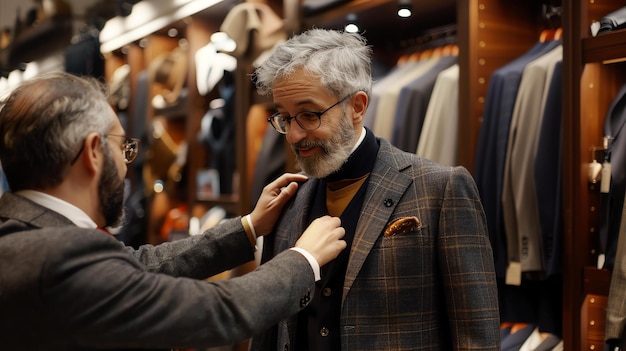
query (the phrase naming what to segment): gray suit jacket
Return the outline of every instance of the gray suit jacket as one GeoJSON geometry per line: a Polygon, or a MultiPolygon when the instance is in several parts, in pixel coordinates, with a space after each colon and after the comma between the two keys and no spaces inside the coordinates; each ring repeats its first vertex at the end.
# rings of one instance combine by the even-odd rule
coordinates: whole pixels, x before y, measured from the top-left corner
{"type": "MultiPolygon", "coordinates": [[[[385,139],[379,139],[380,147],[375,165],[370,175],[365,200],[354,237],[342,293],[341,328],[341,347],[342,351],[355,350],[499,350],[499,311],[493,259],[484,215],[476,187],[470,174],[463,168],[444,167],[393,147],[385,139]],[[420,225],[409,232],[384,234],[387,227],[398,218],[416,216],[420,225]]],[[[277,231],[264,242],[264,257],[273,256],[285,250],[297,240],[298,233],[306,224],[306,217],[314,195],[317,179],[312,179],[303,184],[277,224],[277,231]]],[[[253,339],[253,350],[294,350],[297,318],[293,316],[253,339]]]]}
{"type": "Polygon", "coordinates": [[[238,217],[201,235],[157,246],[144,246],[136,250],[127,248],[114,238],[97,229],[78,228],[65,217],[12,193],[4,193],[0,201],[0,349],[37,351],[144,348],[204,347],[241,341],[305,307],[314,288],[314,276],[309,264],[301,254],[291,250],[243,277],[211,283],[200,280],[253,259],[253,250],[238,217]]]}

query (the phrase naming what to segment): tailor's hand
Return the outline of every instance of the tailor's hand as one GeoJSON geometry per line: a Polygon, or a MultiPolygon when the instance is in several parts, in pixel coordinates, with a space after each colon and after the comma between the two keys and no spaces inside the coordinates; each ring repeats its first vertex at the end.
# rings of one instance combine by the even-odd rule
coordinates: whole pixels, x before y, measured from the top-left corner
{"type": "Polygon", "coordinates": [[[340,252],[346,248],[347,244],[345,240],[340,240],[345,234],[345,229],[339,225],[342,223],[338,217],[323,216],[314,220],[305,231],[296,243],[295,247],[301,248],[309,252],[316,259],[321,267],[338,256],[340,252]]]}
{"type": "Polygon", "coordinates": [[[257,236],[261,236],[269,234],[273,229],[276,222],[284,206],[291,197],[295,194],[298,187],[298,182],[303,182],[309,178],[301,174],[285,173],[271,183],[264,187],[255,207],[250,214],[251,221],[257,236]]]}

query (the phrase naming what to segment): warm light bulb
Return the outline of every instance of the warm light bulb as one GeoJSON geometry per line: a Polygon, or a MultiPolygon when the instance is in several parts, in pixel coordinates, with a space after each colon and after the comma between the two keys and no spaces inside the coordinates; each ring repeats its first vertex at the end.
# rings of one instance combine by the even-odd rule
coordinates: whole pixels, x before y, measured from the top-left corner
{"type": "Polygon", "coordinates": [[[357,18],[356,14],[352,13],[349,13],[346,17],[346,26],[345,24],[344,30],[349,33],[355,33],[359,32],[359,29],[357,23],[356,25],[357,18]]]}
{"type": "Polygon", "coordinates": [[[398,16],[404,18],[410,17],[412,14],[411,10],[407,8],[399,8],[397,12],[398,16]]]}
{"type": "Polygon", "coordinates": [[[345,31],[349,33],[357,33],[359,30],[358,26],[356,24],[350,23],[345,26],[345,31]]]}
{"type": "Polygon", "coordinates": [[[407,18],[411,16],[412,14],[412,5],[411,0],[398,0],[398,8],[397,15],[402,18],[407,18]]]}

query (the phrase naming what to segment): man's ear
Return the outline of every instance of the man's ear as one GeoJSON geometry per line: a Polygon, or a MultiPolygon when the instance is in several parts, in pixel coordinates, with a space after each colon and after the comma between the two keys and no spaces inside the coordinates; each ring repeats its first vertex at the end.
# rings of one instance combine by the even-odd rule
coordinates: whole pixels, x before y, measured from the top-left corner
{"type": "Polygon", "coordinates": [[[85,143],[84,147],[83,158],[85,165],[90,172],[97,173],[100,166],[103,160],[103,152],[101,142],[101,136],[97,133],[90,133],[86,138],[84,142],[85,143]]]}
{"type": "Polygon", "coordinates": [[[365,115],[368,103],[368,95],[363,91],[359,91],[352,96],[353,122],[362,122],[365,115]]]}

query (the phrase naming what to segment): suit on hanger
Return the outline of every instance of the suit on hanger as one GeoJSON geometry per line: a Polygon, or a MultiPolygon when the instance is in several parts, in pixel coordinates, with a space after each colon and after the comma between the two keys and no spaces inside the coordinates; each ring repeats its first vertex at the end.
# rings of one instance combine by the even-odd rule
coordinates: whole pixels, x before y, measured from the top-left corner
{"type": "MultiPolygon", "coordinates": [[[[521,268],[516,278],[521,279],[521,272],[538,272],[544,270],[544,264],[541,252],[542,248],[539,219],[534,180],[534,160],[537,149],[537,143],[547,92],[556,63],[562,59],[562,45],[531,62],[524,69],[517,96],[510,126],[505,164],[502,194],[502,202],[507,243],[508,264],[519,263],[521,268]]],[[[507,271],[507,279],[514,275],[507,271]]]]}
{"type": "MultiPolygon", "coordinates": [[[[393,142],[392,137],[399,97],[401,91],[406,85],[422,76],[435,67],[439,59],[437,58],[428,59],[419,61],[413,65],[411,62],[406,63],[414,68],[407,71],[401,76],[397,76],[392,80],[388,78],[384,81],[388,83],[381,89],[375,111],[376,115],[373,131],[377,135],[393,142]]],[[[374,106],[370,106],[367,111],[368,111],[374,106]]]]}
{"type": "Polygon", "coordinates": [[[393,132],[391,142],[399,148],[408,152],[414,152],[417,147],[428,107],[437,77],[441,72],[458,62],[458,56],[444,56],[437,59],[435,65],[418,77],[414,79],[401,88],[395,110],[395,114],[393,120],[393,132]]]}
{"type": "Polygon", "coordinates": [[[377,133],[377,129],[376,125],[382,123],[378,120],[385,117],[378,114],[378,105],[383,96],[386,91],[394,86],[398,81],[417,70],[421,69],[420,67],[426,63],[426,61],[416,61],[412,62],[408,62],[404,64],[395,66],[385,75],[378,80],[376,80],[372,86],[368,108],[364,117],[363,125],[377,133]]]}
{"type": "MultiPolygon", "coordinates": [[[[340,331],[341,350],[453,350],[496,350],[499,345],[499,315],[494,303],[497,299],[494,274],[485,273],[467,274],[455,274],[457,267],[476,267],[477,272],[491,272],[493,263],[485,223],[477,191],[469,174],[464,168],[443,167],[393,147],[388,141],[376,138],[379,149],[367,186],[355,231],[345,235],[352,240],[341,296],[340,331]],[[403,234],[384,236],[385,230],[394,220],[409,216],[417,216],[420,225],[403,234]],[[473,293],[465,290],[471,286],[473,293]]],[[[299,187],[298,192],[277,223],[275,233],[264,238],[263,261],[286,249],[298,239],[298,231],[307,225],[307,215],[312,209],[318,186],[322,180],[311,178],[299,187]]],[[[297,350],[296,337],[298,317],[294,316],[280,323],[264,333],[253,338],[252,350],[297,350]]]]}
{"type": "Polygon", "coordinates": [[[534,176],[540,224],[546,275],[562,274],[562,190],[562,156],[562,61],[558,61],[555,66],[544,110],[537,146],[537,154],[534,160],[534,176]]]}
{"type": "Polygon", "coordinates": [[[277,257],[279,265],[269,262],[255,274],[225,281],[209,283],[200,280],[254,259],[253,250],[239,218],[227,221],[219,231],[210,229],[204,234],[158,246],[143,246],[137,250],[124,246],[115,238],[96,229],[79,228],[66,217],[8,191],[0,199],[0,266],[13,268],[2,272],[0,282],[0,350],[57,351],[134,348],[206,347],[221,344],[228,344],[245,339],[252,332],[299,311],[306,306],[308,294],[314,289],[314,275],[307,260],[299,253],[289,250],[277,257]],[[280,294],[266,294],[276,290],[276,286],[283,287],[280,294]],[[260,308],[259,300],[269,309],[260,308]]]}
{"type": "Polygon", "coordinates": [[[605,340],[613,340],[614,345],[619,343],[622,348],[626,347],[626,334],[624,333],[626,324],[626,205],[622,211],[621,221],[616,251],[617,253],[612,273],[606,309],[606,323],[605,340]]]}
{"type": "Polygon", "coordinates": [[[451,166],[457,165],[458,133],[458,126],[459,112],[458,103],[459,81],[459,65],[456,64],[438,74],[428,106],[415,154],[441,164],[451,166]]]}
{"type": "Polygon", "coordinates": [[[547,42],[538,42],[521,56],[495,71],[491,77],[487,94],[483,118],[479,133],[473,174],[480,193],[494,250],[494,256],[496,264],[496,273],[498,278],[504,279],[507,264],[506,245],[501,201],[505,160],[510,123],[523,70],[528,63],[548,52],[560,44],[557,40],[547,42]]]}

